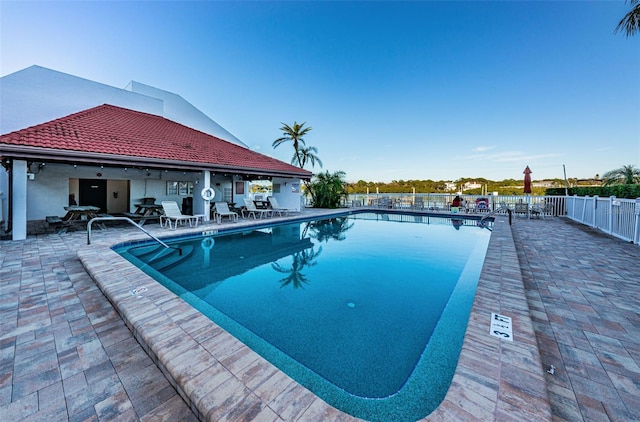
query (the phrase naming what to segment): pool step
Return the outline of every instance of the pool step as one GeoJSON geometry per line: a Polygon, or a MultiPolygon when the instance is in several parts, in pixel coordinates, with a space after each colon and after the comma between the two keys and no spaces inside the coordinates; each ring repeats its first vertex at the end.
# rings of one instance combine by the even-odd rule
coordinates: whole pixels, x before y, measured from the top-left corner
{"type": "Polygon", "coordinates": [[[128,252],[130,253],[139,259],[157,270],[161,270],[180,262],[188,258],[192,254],[194,249],[192,245],[185,245],[181,248],[182,252],[181,256],[176,249],[167,249],[160,245],[154,244],[152,245],[144,246],[137,248],[133,248],[128,252]]]}

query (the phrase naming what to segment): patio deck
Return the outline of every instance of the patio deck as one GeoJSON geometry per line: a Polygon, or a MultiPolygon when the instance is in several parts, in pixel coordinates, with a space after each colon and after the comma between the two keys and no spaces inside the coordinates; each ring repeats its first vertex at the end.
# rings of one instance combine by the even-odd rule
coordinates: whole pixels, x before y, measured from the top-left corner
{"type": "MultiPolygon", "coordinates": [[[[125,303],[132,300],[128,265],[95,256],[110,244],[139,235],[129,227],[95,231],[91,247],[86,247],[86,232],[46,235],[43,224],[25,242],[0,241],[0,420],[198,420],[198,416],[212,420],[347,420],[354,419],[335,410],[232,339],[225,337],[160,290],[151,289],[136,312],[125,303]],[[77,257],[96,262],[89,271],[98,279],[110,274],[101,286],[118,308],[116,312],[77,257]],[[187,359],[175,357],[176,351],[193,357],[194,349],[204,348],[211,358],[178,368],[187,359]],[[221,363],[216,386],[198,376],[203,366],[217,367],[221,363]],[[157,324],[158,300],[170,319],[157,324]],[[154,339],[150,334],[166,328],[168,323],[174,330],[154,339]],[[172,344],[185,339],[183,330],[200,343],[172,344]],[[144,321],[154,323],[144,329],[144,321]]],[[[444,420],[631,420],[640,413],[640,248],[560,218],[537,220],[515,219],[511,229],[503,218],[494,231],[456,376],[445,401],[427,420],[444,420]],[[514,316],[514,341],[511,345],[488,336],[488,314],[492,310],[514,316]],[[551,364],[557,368],[554,375],[544,372],[551,364]]],[[[156,235],[170,233],[156,225],[144,225],[156,235]]],[[[213,223],[205,229],[220,227],[213,223]]]]}

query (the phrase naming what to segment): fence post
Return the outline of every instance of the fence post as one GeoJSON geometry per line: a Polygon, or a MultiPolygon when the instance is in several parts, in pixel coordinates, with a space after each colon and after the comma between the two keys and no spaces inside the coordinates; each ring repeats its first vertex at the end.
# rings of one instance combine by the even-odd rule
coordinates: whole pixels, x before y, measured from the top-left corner
{"type": "Polygon", "coordinates": [[[635,226],[634,241],[635,243],[640,245],[640,197],[636,198],[635,205],[634,213],[635,215],[635,226]]]}
{"type": "Polygon", "coordinates": [[[592,220],[591,227],[596,227],[597,229],[597,213],[598,201],[599,197],[598,195],[594,195],[593,200],[593,207],[592,216],[593,214],[592,220]]]}
{"type": "Polygon", "coordinates": [[[610,234],[614,232],[614,227],[613,223],[614,219],[614,202],[616,198],[615,196],[611,196],[609,197],[608,212],[608,231],[610,234]]]}

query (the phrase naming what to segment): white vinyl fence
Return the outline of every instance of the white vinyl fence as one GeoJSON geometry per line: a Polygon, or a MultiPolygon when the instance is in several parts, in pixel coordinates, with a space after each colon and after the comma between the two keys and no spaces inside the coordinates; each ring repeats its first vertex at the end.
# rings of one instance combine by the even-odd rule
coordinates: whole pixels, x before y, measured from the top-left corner
{"type": "Polygon", "coordinates": [[[636,244],[640,244],[640,198],[634,199],[619,199],[615,197],[609,197],[603,198],[596,196],[592,197],[572,196],[566,197],[567,215],[570,219],[598,229],[604,232],[619,238],[636,244]]]}

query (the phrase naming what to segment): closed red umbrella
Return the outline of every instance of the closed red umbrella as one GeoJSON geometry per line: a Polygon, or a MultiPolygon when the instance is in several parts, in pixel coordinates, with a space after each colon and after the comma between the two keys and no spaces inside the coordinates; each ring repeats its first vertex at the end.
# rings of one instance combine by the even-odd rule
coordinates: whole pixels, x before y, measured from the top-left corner
{"type": "Polygon", "coordinates": [[[525,194],[529,194],[532,192],[531,187],[531,177],[530,175],[532,172],[529,167],[530,166],[527,166],[524,171],[524,192],[525,194]]]}

